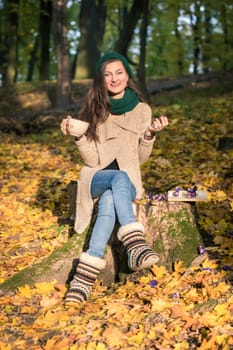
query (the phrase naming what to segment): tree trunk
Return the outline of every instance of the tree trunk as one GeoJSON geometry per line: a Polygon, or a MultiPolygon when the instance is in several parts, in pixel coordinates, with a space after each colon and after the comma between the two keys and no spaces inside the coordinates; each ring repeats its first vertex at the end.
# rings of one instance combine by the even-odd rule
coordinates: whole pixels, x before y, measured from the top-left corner
{"type": "Polygon", "coordinates": [[[224,3],[222,3],[221,8],[221,18],[223,31],[224,43],[224,50],[223,48],[224,53],[222,57],[222,59],[223,63],[222,68],[225,72],[228,68],[229,62],[228,64],[229,59],[228,57],[229,45],[229,41],[228,36],[229,36],[228,32],[227,13],[226,4],[224,3]]]}
{"type": "Polygon", "coordinates": [[[33,78],[34,69],[36,61],[36,58],[39,46],[39,36],[37,35],[34,42],[33,49],[32,49],[28,64],[28,70],[27,77],[27,81],[31,82],[33,78]]]}
{"type": "Polygon", "coordinates": [[[67,39],[66,14],[66,0],[54,0],[53,4],[54,16],[55,47],[57,60],[57,92],[56,107],[62,109],[66,107],[66,106],[70,104],[71,92],[70,66],[69,49],[67,39]]]}
{"type": "Polygon", "coordinates": [[[134,32],[137,23],[143,10],[143,1],[141,0],[134,0],[134,1],[130,10],[124,22],[122,30],[121,30],[119,38],[115,45],[115,51],[116,51],[122,54],[127,57],[127,51],[134,32]]]}
{"type": "MultiPolygon", "coordinates": [[[[136,219],[145,226],[145,237],[147,242],[160,256],[160,264],[165,265],[168,270],[172,271],[173,265],[175,261],[182,260],[185,266],[189,266],[198,255],[199,246],[203,244],[202,239],[197,227],[195,220],[195,204],[190,204],[186,202],[175,202],[159,201],[151,205],[150,203],[142,204],[136,204],[135,209],[136,219]]],[[[21,285],[30,284],[41,281],[51,281],[55,279],[60,283],[68,283],[72,278],[81,251],[87,249],[88,242],[95,217],[94,213],[92,222],[88,230],[80,235],[74,234],[65,245],[58,249],[40,263],[21,271],[0,286],[0,291],[14,289],[21,285]]],[[[119,226],[116,226],[107,246],[104,258],[107,262],[107,266],[99,276],[104,286],[117,281],[124,281],[131,273],[128,268],[126,251],[118,240],[116,234],[119,226]]],[[[71,209],[71,218],[73,221],[77,187],[76,182],[71,182],[68,189],[71,209]]]]}
{"type": "Polygon", "coordinates": [[[40,80],[49,80],[49,76],[50,50],[51,45],[50,44],[51,33],[52,17],[52,13],[53,7],[52,0],[40,0],[40,18],[39,22],[40,22],[39,26],[40,38],[40,73],[39,71],[40,80]]]}
{"type": "Polygon", "coordinates": [[[201,5],[199,0],[196,0],[194,4],[194,16],[191,12],[191,20],[193,32],[193,72],[194,74],[198,74],[198,70],[200,57],[200,45],[201,41],[200,30],[201,17],[200,8],[201,5]]]}
{"type": "Polygon", "coordinates": [[[180,7],[177,10],[177,15],[175,21],[175,31],[177,50],[177,59],[178,75],[181,76],[184,74],[184,46],[183,42],[179,29],[179,25],[178,20],[180,7]]]}
{"type": "Polygon", "coordinates": [[[140,58],[139,62],[138,79],[140,88],[147,100],[149,101],[149,94],[146,85],[145,69],[146,55],[146,46],[147,32],[148,18],[148,14],[149,0],[142,0],[143,8],[143,13],[141,26],[140,33],[140,58]]]}
{"type": "Polygon", "coordinates": [[[202,59],[203,65],[203,69],[204,73],[208,73],[210,70],[209,63],[211,56],[211,35],[212,31],[211,16],[209,5],[209,3],[208,1],[205,5],[204,13],[205,15],[204,25],[205,31],[204,42],[202,48],[203,52],[202,59]]]}
{"type": "Polygon", "coordinates": [[[75,79],[79,79],[92,78],[95,74],[96,68],[96,64],[100,56],[100,50],[102,43],[104,33],[105,29],[106,11],[106,6],[104,0],[100,0],[96,1],[92,0],[82,0],[81,5],[79,21],[79,26],[81,35],[79,44],[78,49],[76,65],[75,74],[75,79]]]}
{"type": "Polygon", "coordinates": [[[19,0],[12,0],[10,4],[7,5],[7,6],[9,21],[8,33],[6,35],[8,36],[6,44],[7,46],[7,55],[6,53],[7,58],[6,60],[7,64],[5,72],[5,84],[11,84],[16,82],[17,72],[18,49],[18,26],[19,0]]]}

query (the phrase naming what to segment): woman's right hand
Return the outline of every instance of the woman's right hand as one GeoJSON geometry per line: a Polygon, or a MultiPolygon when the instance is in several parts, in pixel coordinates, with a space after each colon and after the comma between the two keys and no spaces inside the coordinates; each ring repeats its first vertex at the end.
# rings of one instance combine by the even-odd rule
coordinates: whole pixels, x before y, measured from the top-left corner
{"type": "Polygon", "coordinates": [[[70,116],[68,116],[64,119],[63,119],[60,125],[61,127],[61,131],[66,135],[70,135],[79,138],[83,135],[84,135],[87,130],[89,126],[89,123],[82,121],[78,119],[73,118],[70,116]]]}
{"type": "Polygon", "coordinates": [[[63,119],[60,125],[61,131],[64,133],[62,134],[68,135],[70,134],[69,129],[69,120],[73,118],[71,116],[67,116],[67,117],[63,119]]]}

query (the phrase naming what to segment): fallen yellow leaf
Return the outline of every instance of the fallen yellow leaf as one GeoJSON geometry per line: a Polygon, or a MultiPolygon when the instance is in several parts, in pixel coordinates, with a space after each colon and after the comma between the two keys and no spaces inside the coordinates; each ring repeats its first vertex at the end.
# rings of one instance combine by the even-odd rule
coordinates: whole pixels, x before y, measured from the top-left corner
{"type": "Polygon", "coordinates": [[[26,284],[27,285],[22,286],[24,287],[19,287],[18,290],[18,295],[21,296],[25,297],[26,298],[31,298],[34,293],[34,290],[30,288],[30,286],[26,284]]]}
{"type": "Polygon", "coordinates": [[[103,333],[103,337],[105,338],[107,343],[113,346],[113,345],[117,345],[119,343],[125,338],[125,336],[122,331],[118,328],[113,326],[109,326],[111,327],[106,328],[103,333]]]}
{"type": "Polygon", "coordinates": [[[47,294],[55,289],[54,288],[54,287],[56,283],[56,281],[54,281],[49,283],[47,282],[43,282],[35,283],[35,291],[40,294],[47,294]]]}

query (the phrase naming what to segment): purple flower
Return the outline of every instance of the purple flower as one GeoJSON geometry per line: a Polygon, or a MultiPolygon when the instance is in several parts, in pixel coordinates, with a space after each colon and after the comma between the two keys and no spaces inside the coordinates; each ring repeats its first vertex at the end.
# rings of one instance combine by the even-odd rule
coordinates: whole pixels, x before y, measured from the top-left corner
{"type": "Polygon", "coordinates": [[[197,186],[194,186],[192,189],[188,188],[187,191],[188,192],[191,194],[193,194],[193,196],[196,196],[197,186]]]}
{"type": "Polygon", "coordinates": [[[196,197],[196,193],[195,192],[191,192],[190,195],[191,198],[196,197]]]}
{"type": "Polygon", "coordinates": [[[179,191],[174,191],[173,194],[173,196],[178,197],[179,195],[179,191]]]}
{"type": "Polygon", "coordinates": [[[206,253],[205,252],[206,250],[204,246],[200,246],[199,249],[200,254],[206,253]]]}
{"type": "Polygon", "coordinates": [[[226,265],[221,268],[225,271],[231,271],[232,270],[231,266],[227,265],[226,265]]]}
{"type": "Polygon", "coordinates": [[[176,187],[175,191],[173,192],[173,196],[178,197],[179,196],[180,188],[181,187],[176,187]]]}
{"type": "Polygon", "coordinates": [[[149,284],[151,288],[152,287],[153,288],[154,287],[159,283],[155,280],[151,280],[149,284]]]}
{"type": "Polygon", "coordinates": [[[176,292],[172,294],[172,297],[175,298],[179,298],[180,296],[179,292],[176,292]]]}

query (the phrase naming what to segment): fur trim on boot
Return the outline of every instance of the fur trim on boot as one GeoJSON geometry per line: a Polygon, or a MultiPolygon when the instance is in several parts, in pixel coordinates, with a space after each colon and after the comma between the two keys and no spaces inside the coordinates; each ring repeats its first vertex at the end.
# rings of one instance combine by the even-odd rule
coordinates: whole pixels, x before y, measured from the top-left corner
{"type": "Polygon", "coordinates": [[[117,235],[118,239],[122,242],[127,251],[128,255],[128,264],[130,269],[134,271],[138,271],[151,266],[155,264],[159,261],[159,257],[148,245],[145,240],[144,235],[144,226],[138,222],[134,222],[120,227],[117,235]]]}
{"type": "Polygon", "coordinates": [[[80,256],[79,262],[73,279],[70,284],[70,286],[65,298],[65,302],[82,302],[87,300],[92,290],[94,284],[100,271],[105,268],[106,264],[105,260],[97,257],[92,256],[87,253],[83,252],[80,256]]]}

